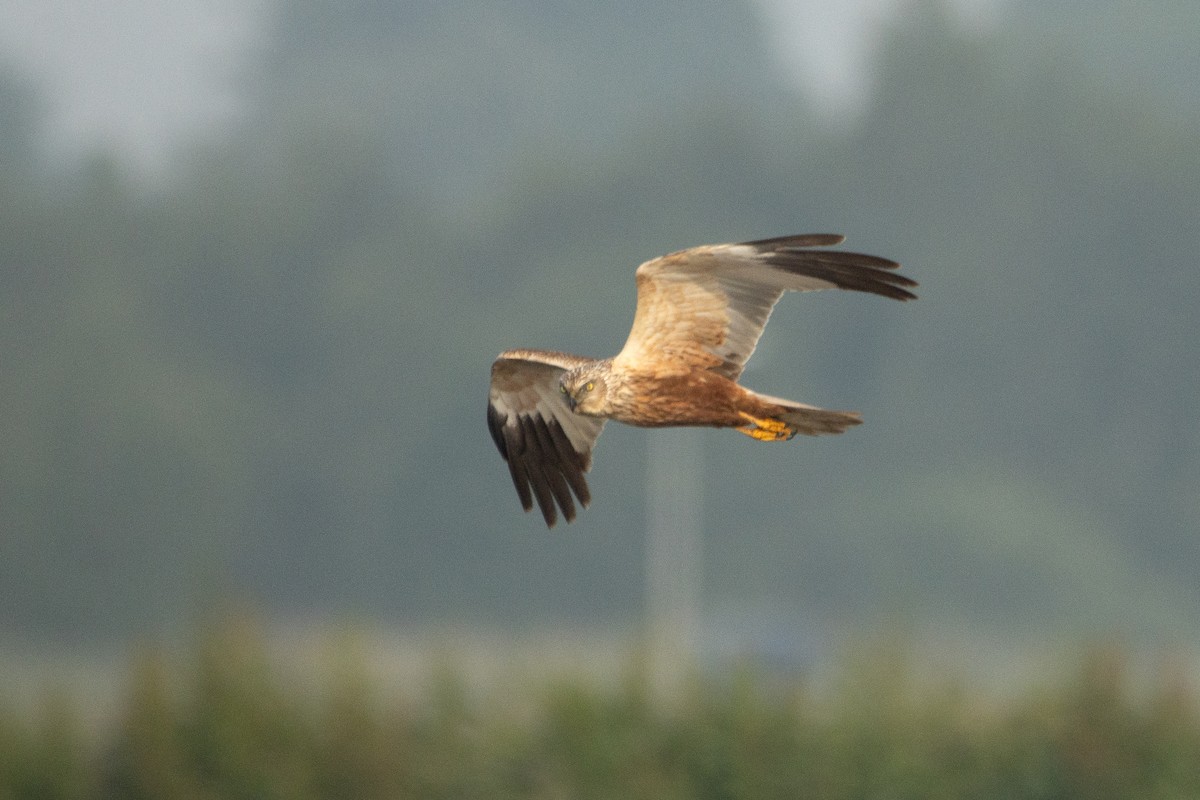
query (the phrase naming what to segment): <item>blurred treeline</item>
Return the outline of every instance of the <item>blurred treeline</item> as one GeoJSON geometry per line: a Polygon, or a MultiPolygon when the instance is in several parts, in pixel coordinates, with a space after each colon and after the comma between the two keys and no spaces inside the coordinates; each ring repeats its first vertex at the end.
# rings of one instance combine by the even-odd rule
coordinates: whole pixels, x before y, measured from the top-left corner
{"type": "MultiPolygon", "coordinates": [[[[609,426],[594,471],[595,504],[578,524],[549,535],[521,512],[481,421],[489,362],[501,348],[525,345],[603,355],[619,349],[633,311],[633,267],[642,259],[692,244],[826,229],[851,235],[847,246],[896,258],[922,283],[922,300],[902,306],[864,297],[788,298],[776,314],[746,381],[762,391],[863,412],[869,424],[843,437],[772,448],[716,432],[704,438],[707,602],[767,599],[834,621],[897,608],[982,631],[1121,628],[1176,639],[1194,639],[1200,604],[1200,429],[1194,412],[1200,239],[1200,112],[1173,72],[1170,91],[1156,93],[1156,73],[1113,76],[1059,38],[1088,25],[1030,27],[1019,13],[989,32],[964,33],[936,3],[916,3],[883,41],[875,99],[860,119],[824,127],[767,54],[760,15],[743,3],[528,3],[287,1],[244,79],[246,113],[219,138],[182,144],[172,175],[148,187],[109,152],[63,164],[39,149],[39,97],[22,76],[0,73],[0,629],[11,636],[101,638],[170,630],[195,606],[233,590],[289,616],[345,611],[383,619],[628,620],[641,608],[644,434],[609,426]]],[[[1124,32],[1119,16],[1146,17],[1142,7],[1110,5],[1105,30],[1124,32]]],[[[1179,31],[1194,30],[1187,4],[1170,7],[1179,31]]],[[[1155,49],[1132,36],[1112,47],[1155,49]]]]}
{"type": "Polygon", "coordinates": [[[914,654],[894,645],[867,649],[845,660],[836,683],[817,690],[809,682],[745,670],[694,679],[672,699],[656,702],[635,659],[621,681],[604,683],[566,677],[479,693],[446,670],[422,696],[385,694],[353,657],[344,655],[317,681],[272,657],[254,626],[235,621],[211,628],[186,657],[147,647],[134,661],[118,719],[98,730],[86,730],[70,697],[53,696],[34,718],[0,713],[0,797],[54,799],[97,797],[163,800],[206,798],[654,798],[912,798],[1029,799],[1182,798],[1200,794],[1200,705],[1194,688],[1167,668],[1137,680],[1121,651],[1102,647],[1039,688],[1027,688],[1001,702],[944,678],[914,675],[914,654]]]}

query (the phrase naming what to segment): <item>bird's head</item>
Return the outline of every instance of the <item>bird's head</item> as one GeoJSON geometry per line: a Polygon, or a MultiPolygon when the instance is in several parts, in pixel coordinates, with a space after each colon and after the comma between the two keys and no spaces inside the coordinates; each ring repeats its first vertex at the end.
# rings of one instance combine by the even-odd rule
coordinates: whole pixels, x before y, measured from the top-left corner
{"type": "Polygon", "coordinates": [[[607,365],[600,363],[587,365],[564,372],[560,380],[560,390],[568,406],[576,413],[589,416],[604,416],[607,409],[607,365]]]}

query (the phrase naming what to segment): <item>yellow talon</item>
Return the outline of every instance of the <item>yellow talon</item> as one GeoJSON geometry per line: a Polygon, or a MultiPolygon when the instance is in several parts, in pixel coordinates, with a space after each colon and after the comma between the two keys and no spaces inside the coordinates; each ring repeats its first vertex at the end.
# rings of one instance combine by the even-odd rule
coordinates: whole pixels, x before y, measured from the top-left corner
{"type": "Polygon", "coordinates": [[[796,433],[795,429],[782,421],[766,418],[757,418],[745,412],[740,411],[737,413],[751,424],[734,429],[759,441],[779,441],[791,439],[796,433]]]}
{"type": "Polygon", "coordinates": [[[782,435],[751,426],[734,428],[736,430],[759,441],[776,441],[789,438],[786,434],[782,435]]]}

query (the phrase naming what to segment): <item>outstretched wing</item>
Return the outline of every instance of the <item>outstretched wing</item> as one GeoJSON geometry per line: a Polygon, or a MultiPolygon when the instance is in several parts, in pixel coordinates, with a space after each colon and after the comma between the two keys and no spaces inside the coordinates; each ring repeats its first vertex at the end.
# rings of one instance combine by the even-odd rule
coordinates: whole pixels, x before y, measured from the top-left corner
{"type": "Polygon", "coordinates": [[[917,286],[916,282],[892,271],[900,265],[878,256],[810,248],[840,244],[845,237],[835,234],[810,234],[732,244],[706,245],[683,250],[645,262],[637,269],[638,305],[629,338],[614,361],[614,368],[637,371],[650,369],[661,372],[707,368],[736,381],[755,348],[774,305],[785,291],[807,291],[835,288],[873,293],[900,300],[916,298],[906,287],[917,286]]]}
{"type": "Polygon", "coordinates": [[[576,414],[567,405],[559,389],[559,378],[565,370],[591,362],[587,358],[549,351],[511,350],[501,354],[492,365],[487,418],[489,429],[498,449],[508,464],[512,480],[525,510],[531,510],[535,498],[548,527],[553,527],[557,520],[556,501],[568,523],[576,517],[573,494],[585,508],[590,501],[590,493],[583,474],[590,469],[592,448],[604,425],[604,420],[576,414]]]}

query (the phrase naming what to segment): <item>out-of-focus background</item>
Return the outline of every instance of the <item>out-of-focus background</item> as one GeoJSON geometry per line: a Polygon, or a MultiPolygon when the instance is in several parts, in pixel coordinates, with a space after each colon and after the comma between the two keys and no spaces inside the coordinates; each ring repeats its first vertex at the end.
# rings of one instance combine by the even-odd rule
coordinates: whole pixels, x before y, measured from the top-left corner
{"type": "Polygon", "coordinates": [[[1196,354],[1200,281],[1200,8],[1192,1],[953,0],[548,2],[233,0],[8,0],[0,5],[0,666],[18,706],[49,674],[72,690],[122,684],[124,656],[137,641],[178,645],[228,603],[252,609],[267,636],[291,641],[352,626],[372,642],[445,636],[514,654],[528,640],[536,661],[558,642],[594,668],[642,628],[653,587],[646,565],[648,520],[682,496],[698,498],[686,608],[688,660],[711,666],[746,657],[801,674],[828,661],[847,638],[900,631],[928,659],[1007,678],[1083,642],[1111,639],[1140,654],[1170,654],[1192,673],[1200,638],[1200,363],[1196,354]],[[864,414],[867,423],[843,436],[768,446],[725,432],[647,433],[610,424],[600,442],[591,479],[595,501],[575,524],[550,531],[521,510],[483,420],[490,359],[507,346],[545,347],[602,356],[619,350],[631,321],[638,262],[688,245],[816,231],[847,233],[849,248],[896,258],[921,285],[919,302],[902,304],[845,293],[785,297],[744,379],[758,390],[864,414]],[[662,453],[688,454],[664,482],[662,453]]]}

